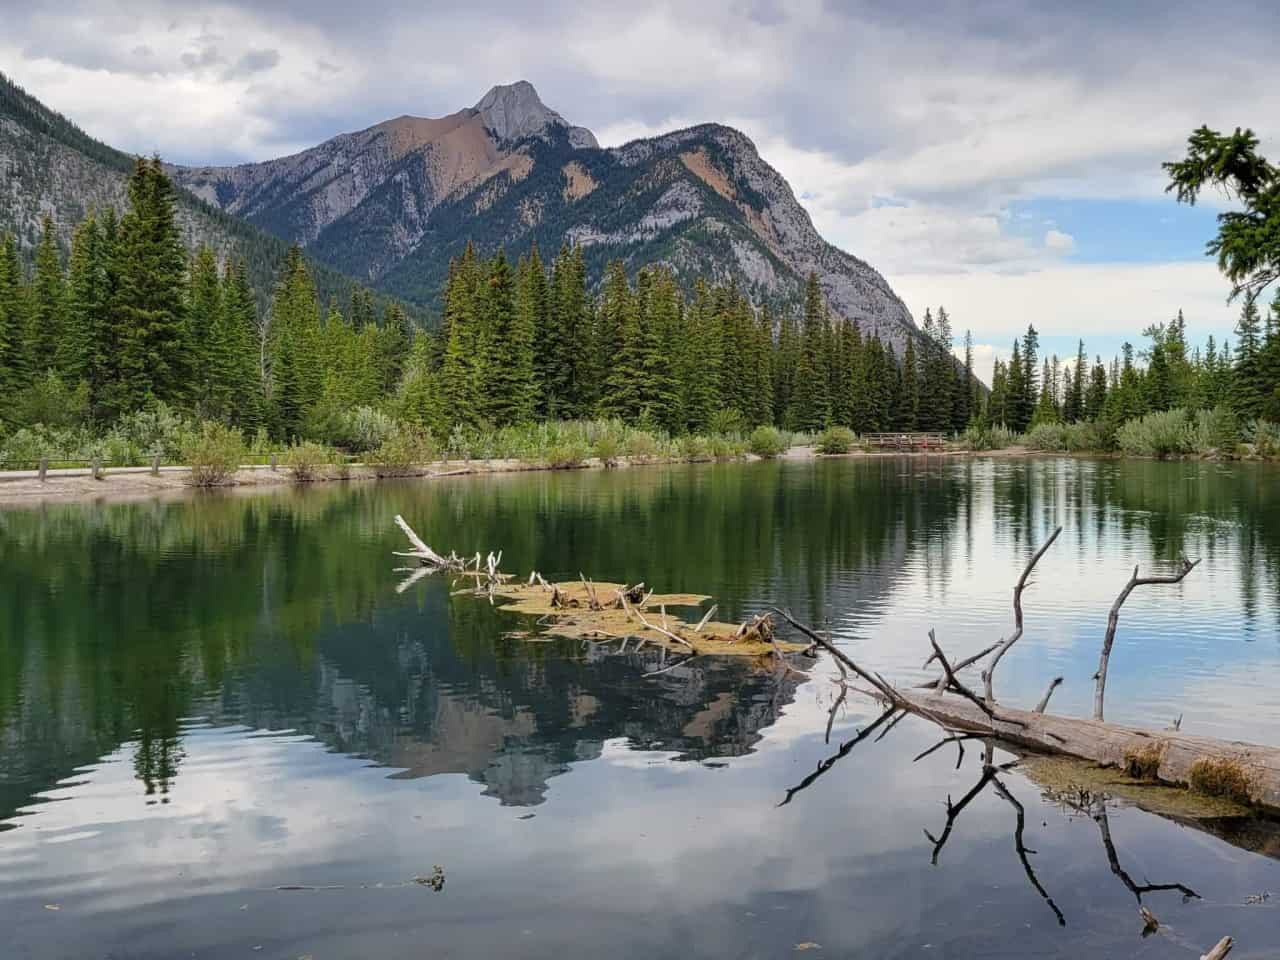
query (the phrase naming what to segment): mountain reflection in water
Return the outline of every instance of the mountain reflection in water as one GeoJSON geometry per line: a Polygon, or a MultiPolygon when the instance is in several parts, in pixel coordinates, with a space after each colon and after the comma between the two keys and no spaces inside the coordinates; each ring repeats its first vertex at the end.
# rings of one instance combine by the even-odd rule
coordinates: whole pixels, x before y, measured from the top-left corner
{"type": "Polygon", "coordinates": [[[950,651],[977,649],[1009,629],[1009,586],[1028,553],[1059,522],[1066,529],[1025,597],[1029,634],[1001,665],[1009,699],[1035,702],[1048,676],[1067,676],[1053,703],[1060,712],[1085,713],[1106,609],[1133,564],[1156,565],[1186,553],[1206,560],[1182,587],[1127,604],[1109,683],[1108,718],[1160,726],[1184,711],[1184,730],[1280,743],[1279,519],[1275,473],[1247,465],[887,460],[715,466],[397,483],[101,506],[49,506],[0,512],[0,907],[21,956],[172,956],[176,946],[214,956],[370,956],[396,952],[404,938],[463,955],[784,955],[801,943],[878,956],[1185,955],[1231,932],[1248,949],[1278,940],[1277,900],[1245,901],[1280,886],[1275,825],[1245,817],[1193,820],[1042,784],[1016,767],[985,783],[955,818],[947,815],[983,778],[981,745],[911,761],[940,735],[915,717],[847,746],[877,719],[873,703],[851,695],[824,736],[834,692],[829,661],[797,661],[800,672],[731,659],[697,658],[660,674],[659,650],[503,637],[528,624],[431,576],[396,595],[397,512],[443,549],[504,549],[504,566],[713,594],[727,620],[783,603],[901,683],[920,680],[930,626],[950,651]],[[449,878],[439,896],[405,884],[436,864],[449,878]],[[1140,940],[1139,903],[1161,919],[1159,934],[1140,940]]]}

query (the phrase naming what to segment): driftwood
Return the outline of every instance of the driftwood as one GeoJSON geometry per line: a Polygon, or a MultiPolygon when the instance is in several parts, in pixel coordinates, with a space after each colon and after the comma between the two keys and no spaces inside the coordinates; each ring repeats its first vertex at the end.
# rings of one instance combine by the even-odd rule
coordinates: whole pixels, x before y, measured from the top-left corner
{"type": "Polygon", "coordinates": [[[1178,584],[1199,564],[1199,560],[1192,562],[1184,557],[1181,561],[1179,572],[1173,575],[1165,576],[1138,577],[1139,569],[1136,565],[1133,574],[1113,604],[1109,612],[1107,628],[1100,656],[1098,672],[1094,676],[1096,683],[1094,705],[1094,719],[1100,721],[1104,720],[1104,701],[1107,672],[1121,608],[1132,591],[1139,586],[1159,584],[1178,584]]]}
{"type": "Polygon", "coordinates": [[[1015,586],[1013,597],[1013,603],[1015,618],[1015,630],[1008,638],[1000,643],[993,654],[990,662],[983,672],[986,700],[989,705],[995,702],[993,684],[995,668],[1006,653],[1022,636],[1024,631],[1023,613],[1021,599],[1029,576],[1039,560],[1062,532],[1062,527],[1058,526],[1054,531],[1029,560],[1015,586]]]}
{"type": "Polygon", "coordinates": [[[1192,736],[1179,732],[1153,730],[1003,707],[994,719],[969,700],[950,693],[934,694],[898,691],[892,704],[942,724],[947,730],[994,736],[999,740],[1041,753],[1062,754],[1129,771],[1138,778],[1194,788],[1280,813],[1280,748],[1192,736]]]}

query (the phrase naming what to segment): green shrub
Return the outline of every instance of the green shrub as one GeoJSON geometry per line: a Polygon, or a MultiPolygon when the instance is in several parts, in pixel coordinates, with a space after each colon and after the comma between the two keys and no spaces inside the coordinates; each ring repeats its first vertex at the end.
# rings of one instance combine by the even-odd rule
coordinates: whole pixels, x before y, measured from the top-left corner
{"type": "Polygon", "coordinates": [[[1253,453],[1257,456],[1270,459],[1280,459],[1280,425],[1266,420],[1256,420],[1251,423],[1248,429],[1246,438],[1253,448],[1253,453]]]}
{"type": "Polygon", "coordinates": [[[1041,423],[1030,429],[1024,438],[1024,443],[1029,449],[1039,451],[1062,451],[1067,449],[1066,442],[1066,426],[1058,423],[1041,423]]]}
{"type": "Polygon", "coordinates": [[[774,458],[786,452],[789,446],[787,438],[776,428],[769,426],[759,426],[751,434],[748,440],[748,446],[751,453],[763,458],[774,458]]]}
{"type": "Polygon", "coordinates": [[[981,451],[1006,448],[1015,445],[1020,439],[1018,434],[1002,424],[991,425],[975,422],[971,422],[959,438],[961,448],[973,451],[981,451]]]}
{"type": "Polygon", "coordinates": [[[585,441],[580,438],[573,438],[556,443],[547,449],[544,460],[551,469],[570,469],[581,467],[589,454],[590,450],[585,441]]]}
{"type": "Polygon", "coordinates": [[[311,482],[320,477],[324,468],[334,463],[338,459],[331,448],[312,441],[304,441],[293,444],[285,453],[283,463],[292,474],[296,482],[311,482]]]}
{"type": "Polygon", "coordinates": [[[241,432],[216,421],[205,421],[182,452],[182,461],[191,468],[189,481],[192,485],[203,487],[219,486],[229,483],[240,465],[245,460],[247,452],[241,432]]]}
{"type": "Polygon", "coordinates": [[[430,435],[401,426],[386,437],[374,451],[368,455],[367,461],[378,477],[406,476],[414,473],[417,466],[428,463],[436,458],[437,452],[430,435]]]}
{"type": "Polygon", "coordinates": [[[1130,455],[1165,458],[1193,452],[1191,424],[1186,409],[1176,408],[1171,410],[1153,413],[1126,422],[1116,431],[1117,443],[1123,452],[1130,455]]]}
{"type": "Polygon", "coordinates": [[[144,459],[148,459],[153,452],[160,451],[163,460],[180,459],[185,448],[197,438],[201,428],[188,418],[180,414],[163,402],[158,402],[149,408],[124,415],[114,424],[112,432],[117,434],[144,459]]]}
{"type": "Polygon", "coordinates": [[[678,458],[688,462],[704,462],[712,459],[711,447],[708,438],[694,435],[687,435],[680,438],[676,448],[678,458]]]}
{"type": "Polygon", "coordinates": [[[746,430],[746,422],[741,412],[735,408],[722,408],[715,411],[710,417],[707,424],[708,433],[714,436],[741,436],[746,430]]]}
{"type": "Polygon", "coordinates": [[[84,380],[76,384],[69,384],[52,369],[45,374],[35,378],[29,385],[12,396],[12,405],[6,412],[6,416],[15,423],[31,426],[40,425],[57,428],[74,427],[86,422],[89,416],[89,386],[84,380]]]}
{"type": "Polygon", "coordinates": [[[658,459],[663,454],[662,443],[652,434],[638,430],[632,432],[627,436],[624,448],[628,457],[637,461],[644,462],[658,459]]]}
{"type": "Polygon", "coordinates": [[[1201,454],[1216,454],[1233,456],[1240,441],[1241,433],[1239,422],[1233,411],[1222,404],[1212,409],[1197,411],[1190,427],[1190,442],[1193,452],[1201,454]]]}
{"type": "Polygon", "coordinates": [[[746,443],[742,440],[723,437],[713,437],[710,441],[710,453],[714,459],[720,461],[738,459],[746,453],[746,443]]]}
{"type": "Polygon", "coordinates": [[[856,435],[849,428],[841,426],[832,426],[823,432],[816,441],[816,449],[819,454],[834,455],[847,454],[853,450],[857,442],[856,435]]]}
{"type": "Polygon", "coordinates": [[[600,460],[607,467],[616,467],[622,450],[621,440],[613,434],[606,433],[599,436],[594,442],[592,450],[594,456],[600,460]]]}

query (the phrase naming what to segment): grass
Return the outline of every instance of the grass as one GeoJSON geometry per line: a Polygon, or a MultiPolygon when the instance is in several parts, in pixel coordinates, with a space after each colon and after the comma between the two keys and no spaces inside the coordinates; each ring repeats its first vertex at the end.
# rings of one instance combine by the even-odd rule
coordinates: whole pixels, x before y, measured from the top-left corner
{"type": "Polygon", "coordinates": [[[1222,798],[1246,805],[1251,802],[1251,785],[1252,779],[1244,766],[1239,761],[1228,758],[1200,757],[1194,762],[1189,771],[1189,782],[1192,789],[1209,796],[1222,798]]]}

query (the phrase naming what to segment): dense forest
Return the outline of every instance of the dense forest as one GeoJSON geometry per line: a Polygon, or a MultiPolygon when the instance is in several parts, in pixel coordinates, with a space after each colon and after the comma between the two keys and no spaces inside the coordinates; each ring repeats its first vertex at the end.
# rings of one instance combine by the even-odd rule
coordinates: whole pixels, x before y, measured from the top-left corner
{"type": "Polygon", "coordinates": [[[1209,335],[1203,349],[1188,345],[1185,320],[1181,311],[1169,322],[1150,325],[1143,333],[1150,343],[1141,352],[1125,342],[1121,355],[1106,363],[1098,356],[1090,363],[1082,340],[1076,356],[1064,362],[1056,356],[1039,360],[1038,334],[1034,327],[1013,344],[1010,360],[995,362],[986,419],[1019,432],[1044,424],[1102,420],[1117,424],[1154,412],[1178,408],[1190,410],[1229,409],[1244,423],[1256,420],[1280,421],[1280,294],[1263,320],[1253,299],[1245,302],[1236,329],[1236,348],[1209,335]]]}
{"type": "Polygon", "coordinates": [[[376,311],[372,294],[358,289],[346,304],[322,304],[308,265],[296,248],[287,256],[267,310],[261,311],[242,262],[220,263],[207,247],[188,257],[174,223],[174,191],[158,161],[138,160],[130,178],[128,212],[88,217],[76,231],[66,266],[50,226],[26,272],[9,237],[0,256],[0,387],[11,400],[0,414],[9,427],[103,425],[155,404],[278,439],[342,442],[342,422],[354,408],[374,407],[444,437],[456,426],[509,425],[552,419],[607,417],[668,432],[729,432],[765,423],[812,432],[837,423],[859,431],[904,428],[954,431],[966,426],[981,396],[976,379],[952,357],[950,321],[944,309],[925,316],[924,337],[900,359],[874,335],[865,338],[855,323],[830,317],[814,276],[809,279],[803,315],[774,317],[766,306],[757,311],[737,288],[700,284],[688,300],[665,270],[643,270],[630,282],[620,262],[611,264],[594,296],[581,249],[562,247],[548,269],[535,246],[513,264],[501,250],[486,260],[470,249],[450,266],[440,330],[418,330],[395,304],[376,311]]]}
{"type": "Polygon", "coordinates": [[[188,255],[175,222],[175,192],[158,160],[137,160],[130,175],[127,212],[90,215],[77,227],[66,263],[49,224],[28,271],[11,236],[0,243],[0,417],[4,430],[76,428],[100,434],[122,419],[159,408],[192,421],[217,421],[272,443],[309,440],[358,450],[354,417],[373,415],[445,439],[458,429],[486,429],[556,420],[611,419],[669,436],[740,434],[760,424],[809,433],[840,425],[854,431],[921,430],[955,433],[1001,426],[1017,433],[1049,424],[1098,423],[1115,427],[1153,411],[1226,410],[1240,430],[1253,421],[1280,420],[1280,297],[1264,319],[1251,295],[1242,308],[1235,349],[1210,338],[1203,349],[1189,349],[1183,316],[1147,328],[1148,348],[1090,364],[1082,341],[1075,359],[1041,358],[1035,327],[1014,344],[1010,360],[997,362],[989,392],[974,378],[972,341],[966,333],[960,360],[953,354],[952,322],[945,309],[925,311],[920,338],[909,340],[902,357],[854,322],[829,315],[815,276],[809,277],[802,311],[775,316],[767,303],[757,307],[736,287],[698,282],[688,297],[665,269],[646,269],[629,279],[621,262],[609,264],[599,285],[591,284],[582,248],[562,246],[548,266],[535,245],[513,263],[502,249],[486,259],[470,247],[449,266],[439,330],[422,330],[399,308],[357,287],[346,302],[323,302],[310,267],[297,247],[289,251],[269,298],[255,291],[242,260],[220,261],[208,247],[188,255]]]}

